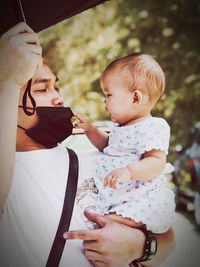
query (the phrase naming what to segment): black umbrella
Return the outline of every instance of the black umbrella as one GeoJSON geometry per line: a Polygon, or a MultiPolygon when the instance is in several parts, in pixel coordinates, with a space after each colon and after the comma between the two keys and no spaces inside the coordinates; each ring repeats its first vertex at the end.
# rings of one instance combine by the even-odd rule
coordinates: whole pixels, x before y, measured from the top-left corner
{"type": "Polygon", "coordinates": [[[63,20],[83,11],[95,6],[108,0],[0,0],[0,34],[2,34],[20,21],[25,21],[36,33],[63,20]]]}
{"type": "MultiPolygon", "coordinates": [[[[2,34],[10,28],[19,22],[22,21],[26,22],[36,33],[59,22],[74,15],[97,5],[108,0],[44,0],[1,0],[0,7],[0,34],[2,34]]],[[[27,96],[29,96],[34,109],[36,104],[32,96],[30,91],[32,79],[29,81],[23,97],[23,108],[25,113],[30,116],[34,113],[27,110],[26,105],[27,96]]]]}

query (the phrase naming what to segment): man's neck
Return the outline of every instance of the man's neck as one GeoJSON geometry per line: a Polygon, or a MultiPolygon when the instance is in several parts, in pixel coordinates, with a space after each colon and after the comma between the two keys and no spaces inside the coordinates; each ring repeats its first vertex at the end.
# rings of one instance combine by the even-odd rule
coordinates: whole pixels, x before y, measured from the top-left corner
{"type": "Polygon", "coordinates": [[[22,129],[18,128],[17,129],[16,147],[16,152],[21,152],[37,150],[46,149],[44,146],[36,142],[27,135],[26,134],[22,129]]]}

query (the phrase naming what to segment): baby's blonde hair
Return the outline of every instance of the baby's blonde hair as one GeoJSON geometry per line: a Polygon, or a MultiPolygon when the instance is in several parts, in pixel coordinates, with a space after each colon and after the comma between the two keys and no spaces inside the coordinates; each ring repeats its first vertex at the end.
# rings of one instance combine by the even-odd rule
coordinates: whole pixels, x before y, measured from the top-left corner
{"type": "Polygon", "coordinates": [[[156,103],[160,99],[164,92],[165,88],[165,76],[163,71],[161,67],[155,59],[151,56],[147,54],[138,53],[134,53],[134,54],[118,59],[110,63],[105,70],[104,73],[114,68],[118,69],[121,73],[123,71],[127,80],[130,80],[128,89],[132,92],[138,89],[143,93],[149,95],[149,102],[156,103]]]}

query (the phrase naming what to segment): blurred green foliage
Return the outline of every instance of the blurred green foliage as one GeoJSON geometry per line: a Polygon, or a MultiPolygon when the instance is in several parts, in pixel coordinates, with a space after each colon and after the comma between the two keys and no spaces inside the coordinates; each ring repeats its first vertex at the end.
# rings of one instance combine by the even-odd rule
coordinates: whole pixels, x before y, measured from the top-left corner
{"type": "Polygon", "coordinates": [[[104,98],[100,86],[99,80],[104,69],[112,60],[134,52],[141,51],[153,55],[161,65],[166,75],[167,84],[165,94],[153,110],[153,115],[164,117],[169,123],[171,127],[171,153],[177,144],[184,145],[190,129],[200,118],[200,40],[199,36],[200,30],[200,0],[165,0],[161,1],[151,0],[111,0],[94,8],[77,15],[41,32],[40,38],[43,49],[43,54],[47,62],[57,74],[60,80],[59,85],[65,100],[65,104],[77,109],[89,117],[92,121],[109,119],[103,103],[104,98]]]}

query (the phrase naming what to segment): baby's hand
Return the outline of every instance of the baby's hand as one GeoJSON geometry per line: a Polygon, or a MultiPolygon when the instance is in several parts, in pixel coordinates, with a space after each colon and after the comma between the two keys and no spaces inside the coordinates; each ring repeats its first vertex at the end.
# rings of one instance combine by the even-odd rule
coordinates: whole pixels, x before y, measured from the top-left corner
{"type": "Polygon", "coordinates": [[[110,187],[117,190],[119,182],[121,182],[126,181],[131,179],[131,174],[128,168],[126,167],[124,168],[119,168],[112,171],[105,177],[104,182],[104,187],[110,187]]]}
{"type": "Polygon", "coordinates": [[[92,124],[91,123],[87,118],[88,117],[86,117],[77,111],[73,110],[72,111],[74,115],[77,119],[77,121],[75,125],[75,127],[81,128],[82,129],[86,132],[90,130],[92,128],[92,124]]]}

